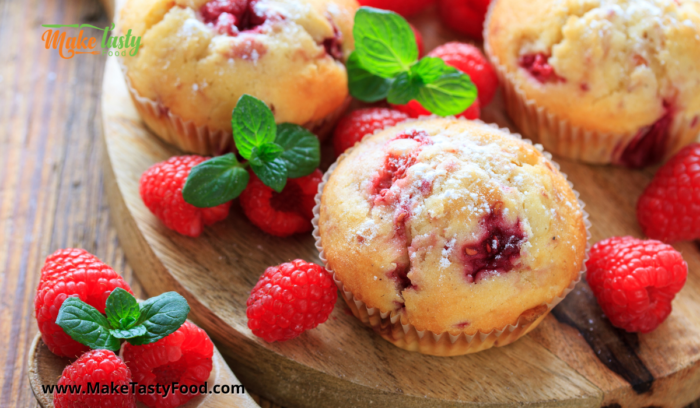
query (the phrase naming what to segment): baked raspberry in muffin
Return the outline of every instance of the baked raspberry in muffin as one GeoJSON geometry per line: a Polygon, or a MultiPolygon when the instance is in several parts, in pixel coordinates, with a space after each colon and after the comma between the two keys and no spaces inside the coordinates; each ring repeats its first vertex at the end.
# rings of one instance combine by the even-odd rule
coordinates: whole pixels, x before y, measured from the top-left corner
{"type": "Polygon", "coordinates": [[[344,62],[353,48],[352,24],[358,4],[353,0],[128,0],[121,13],[120,30],[141,37],[141,47],[136,56],[125,56],[121,59],[135,104],[145,123],[160,137],[186,151],[202,154],[214,154],[231,149],[231,113],[241,95],[249,94],[265,102],[272,110],[278,123],[287,122],[305,126],[321,137],[327,134],[348,103],[347,77],[344,62]]]}
{"type": "Polygon", "coordinates": [[[508,111],[524,135],[540,142],[551,152],[592,163],[612,163],[635,168],[659,162],[696,138],[700,132],[700,46],[700,3],[696,1],[654,0],[498,0],[492,5],[485,31],[485,47],[504,84],[508,111]]]}
{"type": "Polygon", "coordinates": [[[436,355],[457,355],[508,344],[531,330],[576,282],[582,269],[587,240],[585,216],[575,194],[555,164],[532,145],[506,132],[482,123],[458,119],[431,118],[402,123],[369,136],[340,159],[323,187],[317,219],[317,243],[353,312],[388,340],[400,347],[436,355]]]}

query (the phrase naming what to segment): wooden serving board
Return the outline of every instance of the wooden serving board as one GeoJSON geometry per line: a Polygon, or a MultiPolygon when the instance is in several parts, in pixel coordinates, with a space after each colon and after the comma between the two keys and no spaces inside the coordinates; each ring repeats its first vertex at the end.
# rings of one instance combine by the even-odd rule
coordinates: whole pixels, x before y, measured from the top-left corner
{"type": "MultiPolygon", "coordinates": [[[[130,263],[150,296],[173,289],[186,297],[192,308],[191,317],[208,331],[230,363],[231,367],[248,389],[286,407],[498,407],[523,405],[580,407],[681,407],[700,397],[700,252],[692,241],[676,245],[691,267],[687,284],[674,301],[674,312],[655,332],[644,335],[628,334],[609,325],[584,281],[531,334],[508,346],[461,357],[445,358],[426,356],[398,349],[362,325],[340,300],[327,323],[286,343],[269,344],[255,337],[247,327],[245,301],[264,268],[296,258],[320,262],[310,234],[281,239],[266,235],[247,221],[236,201],[227,220],[209,228],[197,239],[187,238],[165,228],[144,206],[137,191],[140,174],[153,164],[181,153],[164,143],[147,130],[134,109],[117,62],[110,57],[105,71],[102,101],[105,182],[113,220],[130,263]]],[[[591,217],[593,242],[615,235],[643,236],[635,219],[635,202],[653,174],[653,169],[642,171],[590,166],[557,159],[579,192],[591,217]]],[[[433,11],[411,21],[424,33],[427,50],[456,37],[441,27],[433,11]]],[[[498,98],[481,115],[485,121],[513,128],[501,108],[503,102],[498,98]]]]}
{"type": "MultiPolygon", "coordinates": [[[[65,367],[71,363],[70,359],[58,356],[52,353],[43,341],[38,333],[32,343],[28,356],[28,364],[27,371],[31,388],[41,408],[54,408],[53,394],[44,392],[42,386],[56,385],[65,367]]],[[[179,408],[260,408],[248,394],[212,394],[203,394],[193,398],[179,408]]],[[[225,362],[219,351],[215,347],[211,374],[208,381],[210,389],[216,384],[223,385],[241,385],[225,362]]],[[[143,404],[137,401],[137,408],[148,408],[143,404]]]]}

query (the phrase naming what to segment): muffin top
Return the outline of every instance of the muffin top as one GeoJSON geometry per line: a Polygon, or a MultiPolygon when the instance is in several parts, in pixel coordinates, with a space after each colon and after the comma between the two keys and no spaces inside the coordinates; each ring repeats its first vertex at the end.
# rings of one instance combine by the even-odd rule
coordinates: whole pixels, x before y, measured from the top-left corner
{"type": "Polygon", "coordinates": [[[324,188],[320,208],[319,231],[328,266],[356,298],[381,311],[401,314],[401,319],[421,330],[451,334],[486,332],[516,323],[520,316],[540,315],[548,309],[544,305],[559,296],[580,273],[585,253],[587,237],[583,214],[576,197],[565,178],[538,149],[506,132],[482,123],[456,119],[433,118],[399,124],[368,137],[340,160],[324,188]]]}
{"type": "Polygon", "coordinates": [[[214,130],[230,130],[231,113],[238,99],[246,93],[261,99],[271,107],[277,122],[288,122],[303,125],[322,119],[343,104],[347,95],[347,74],[343,63],[353,48],[352,29],[354,14],[358,6],[354,0],[129,0],[121,11],[120,30],[125,34],[130,28],[132,36],[141,36],[141,47],[137,55],[122,57],[130,83],[140,96],[159,102],[167,110],[199,126],[207,125],[214,130]]]}
{"type": "Polygon", "coordinates": [[[679,115],[692,122],[700,112],[700,19],[700,2],[692,0],[497,0],[492,6],[486,31],[488,53],[502,69],[514,76],[514,80],[527,97],[550,112],[567,119],[574,125],[606,133],[624,134],[638,132],[669,115],[679,115]]]}

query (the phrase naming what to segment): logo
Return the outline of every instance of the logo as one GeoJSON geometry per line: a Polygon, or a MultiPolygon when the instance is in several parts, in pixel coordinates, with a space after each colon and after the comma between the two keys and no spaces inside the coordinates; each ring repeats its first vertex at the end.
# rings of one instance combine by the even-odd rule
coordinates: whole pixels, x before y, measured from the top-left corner
{"type": "Polygon", "coordinates": [[[131,29],[129,29],[125,36],[117,36],[108,34],[115,29],[114,22],[111,27],[109,26],[101,28],[86,24],[61,25],[55,24],[46,24],[41,27],[49,28],[42,35],[41,39],[45,42],[45,49],[51,49],[58,50],[61,57],[65,59],[70,59],[79,54],[85,54],[117,56],[136,56],[141,44],[141,36],[131,36],[131,29]],[[101,48],[97,49],[98,42],[96,37],[86,36],[84,28],[91,28],[102,32],[102,39],[99,44],[101,48]],[[66,36],[66,32],[61,29],[74,28],[79,29],[78,35],[74,37],[66,36]]]}

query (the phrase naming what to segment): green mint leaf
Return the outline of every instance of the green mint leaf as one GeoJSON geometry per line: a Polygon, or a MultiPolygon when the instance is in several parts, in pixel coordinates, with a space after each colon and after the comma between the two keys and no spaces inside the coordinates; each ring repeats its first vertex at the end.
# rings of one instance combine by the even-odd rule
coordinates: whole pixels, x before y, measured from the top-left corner
{"type": "Polygon", "coordinates": [[[305,128],[294,124],[284,123],[277,126],[277,136],[275,142],[284,149],[281,158],[286,162],[287,178],[299,178],[311,174],[320,164],[320,143],[317,137],[305,128]]]}
{"type": "Polygon", "coordinates": [[[404,18],[393,12],[366,7],[361,7],[355,15],[353,34],[355,41],[355,51],[358,55],[360,63],[369,73],[386,78],[391,78],[402,72],[408,71],[410,67],[418,58],[418,50],[413,32],[404,18]]]}
{"type": "Polygon", "coordinates": [[[128,292],[121,288],[115,288],[107,299],[105,311],[109,322],[112,328],[117,329],[129,329],[138,319],[140,314],[137,300],[128,292]]]}
{"type": "Polygon", "coordinates": [[[477,91],[469,76],[453,68],[448,66],[445,71],[437,80],[421,87],[416,100],[425,108],[431,112],[441,116],[447,116],[459,114],[466,110],[477,99],[477,91]]]}
{"type": "Polygon", "coordinates": [[[82,301],[77,297],[68,297],[62,304],[57,317],[56,324],[62,328],[71,338],[93,349],[105,349],[114,351],[118,351],[120,347],[120,343],[118,339],[111,335],[109,322],[105,316],[101,314],[98,310],[82,301]]]}
{"type": "Polygon", "coordinates": [[[448,66],[441,58],[431,57],[424,57],[419,62],[412,66],[410,70],[411,76],[415,78],[424,84],[428,84],[434,82],[444,74],[448,66]]]}
{"type": "Polygon", "coordinates": [[[279,193],[281,192],[286,184],[288,174],[287,169],[287,163],[283,158],[278,158],[271,162],[264,163],[260,166],[251,164],[251,168],[263,183],[279,193]]]}
{"type": "Polygon", "coordinates": [[[138,325],[133,327],[129,329],[113,329],[109,331],[111,335],[118,339],[128,339],[137,337],[145,335],[147,331],[146,327],[142,325],[138,325]]]}
{"type": "Polygon", "coordinates": [[[392,84],[391,88],[388,95],[387,100],[390,103],[398,105],[402,105],[407,103],[411,100],[417,98],[422,83],[418,80],[405,72],[398,75],[392,84]]]}
{"type": "Polygon", "coordinates": [[[275,138],[275,131],[276,127],[274,115],[266,104],[259,100],[245,93],[238,101],[232,115],[232,126],[235,145],[242,157],[249,159],[253,148],[268,142],[273,142],[275,138]]]}
{"type": "Polygon", "coordinates": [[[353,52],[348,59],[346,63],[346,68],[348,76],[348,84],[350,95],[359,100],[370,103],[379,101],[387,97],[390,88],[392,83],[392,79],[383,78],[379,76],[372,74],[362,67],[357,53],[353,52]]]}
{"type": "Polygon", "coordinates": [[[259,166],[266,162],[274,161],[276,159],[281,156],[284,151],[282,147],[275,143],[266,143],[260,146],[254,147],[251,153],[250,161],[251,165],[257,165],[259,166]]]}
{"type": "Polygon", "coordinates": [[[166,292],[156,297],[146,300],[140,304],[140,311],[141,315],[137,323],[137,327],[140,326],[145,327],[146,333],[137,337],[128,338],[128,342],[133,345],[142,345],[152,343],[159,340],[176,331],[185,321],[190,310],[186,300],[180,295],[175,292],[166,292]]]}
{"type": "Polygon", "coordinates": [[[183,197],[186,202],[200,208],[213,207],[227,202],[239,196],[248,184],[249,174],[238,161],[234,153],[228,154],[210,159],[192,168],[182,191],[183,197]]]}

